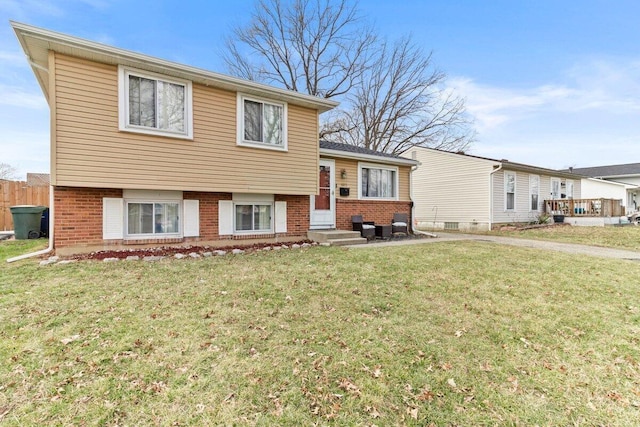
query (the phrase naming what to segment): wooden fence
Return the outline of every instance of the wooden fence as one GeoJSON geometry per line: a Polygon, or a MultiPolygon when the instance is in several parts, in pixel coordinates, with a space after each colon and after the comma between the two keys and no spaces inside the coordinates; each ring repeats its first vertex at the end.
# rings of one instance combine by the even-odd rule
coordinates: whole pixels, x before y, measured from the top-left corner
{"type": "Polygon", "coordinates": [[[22,181],[12,181],[0,180],[0,231],[13,230],[13,221],[10,207],[18,205],[28,205],[49,206],[49,186],[28,186],[26,182],[22,181]]]}

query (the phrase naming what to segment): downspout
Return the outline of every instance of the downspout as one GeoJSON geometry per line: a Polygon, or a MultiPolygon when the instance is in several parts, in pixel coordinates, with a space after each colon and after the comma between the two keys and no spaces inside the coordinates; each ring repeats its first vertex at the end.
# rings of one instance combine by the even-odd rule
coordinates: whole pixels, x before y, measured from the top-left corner
{"type": "Polygon", "coordinates": [[[47,248],[42,250],[31,253],[25,254],[11,258],[7,259],[7,263],[18,261],[24,259],[46,254],[53,251],[54,241],[54,193],[52,184],[50,187],[49,210],[49,244],[47,248]]]}
{"type": "Polygon", "coordinates": [[[489,191],[490,197],[490,201],[489,224],[489,231],[491,231],[493,222],[494,203],[493,184],[493,175],[497,172],[502,170],[503,165],[501,162],[498,167],[491,172],[490,173],[489,191]]]}
{"type": "Polygon", "coordinates": [[[415,217],[415,204],[413,200],[414,199],[413,195],[414,191],[413,182],[413,173],[417,168],[419,166],[412,166],[410,177],[410,188],[411,210],[411,218],[410,225],[412,234],[417,234],[424,235],[435,238],[438,235],[431,233],[426,232],[418,230],[414,227],[415,217]]]}

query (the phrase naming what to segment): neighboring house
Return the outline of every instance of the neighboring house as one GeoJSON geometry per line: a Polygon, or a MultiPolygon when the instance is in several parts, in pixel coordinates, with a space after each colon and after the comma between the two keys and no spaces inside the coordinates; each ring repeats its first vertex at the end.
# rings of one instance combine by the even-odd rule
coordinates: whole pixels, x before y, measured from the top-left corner
{"type": "Polygon", "coordinates": [[[414,147],[403,154],[420,162],[420,166],[412,173],[412,198],[415,202],[414,219],[417,228],[432,229],[489,230],[497,225],[533,222],[544,212],[544,199],[579,199],[581,195],[581,178],[574,174],[547,169],[524,164],[432,149],[414,147]]]}
{"type": "Polygon", "coordinates": [[[607,197],[606,194],[612,194],[613,198],[623,199],[622,200],[628,214],[639,211],[640,205],[640,163],[632,163],[628,164],[614,165],[582,168],[573,168],[565,170],[584,176],[610,182],[613,184],[606,187],[593,182],[588,183],[582,188],[590,194],[583,197],[607,197]],[[599,195],[602,189],[605,195],[599,195]]]}
{"type": "Polygon", "coordinates": [[[310,228],[350,227],[350,213],[356,211],[389,222],[395,210],[409,210],[409,170],[417,162],[372,152],[348,152],[347,147],[336,145],[321,149],[318,142],[319,114],[337,106],[336,102],[195,68],[23,24],[11,22],[51,109],[51,182],[55,203],[51,210],[55,249],[83,246],[98,249],[105,246],[174,244],[231,240],[282,241],[305,238],[310,228]],[[349,196],[335,196],[337,187],[350,188],[349,196]]]}

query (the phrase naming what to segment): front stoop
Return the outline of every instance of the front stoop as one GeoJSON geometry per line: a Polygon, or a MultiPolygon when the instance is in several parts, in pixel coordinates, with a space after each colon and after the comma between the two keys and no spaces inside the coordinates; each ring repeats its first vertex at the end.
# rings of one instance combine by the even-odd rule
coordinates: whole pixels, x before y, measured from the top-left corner
{"type": "Polygon", "coordinates": [[[332,246],[354,245],[367,243],[367,239],[360,236],[360,232],[356,231],[332,230],[309,230],[307,234],[308,239],[312,240],[319,243],[328,243],[332,246]]]}

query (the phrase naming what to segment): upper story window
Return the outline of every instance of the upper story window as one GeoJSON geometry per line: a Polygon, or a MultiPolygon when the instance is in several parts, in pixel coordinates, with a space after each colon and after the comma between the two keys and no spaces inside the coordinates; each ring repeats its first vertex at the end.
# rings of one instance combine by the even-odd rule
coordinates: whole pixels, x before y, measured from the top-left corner
{"type": "Polygon", "coordinates": [[[516,176],[515,172],[505,172],[504,176],[505,192],[505,210],[515,210],[515,205],[516,183],[516,176]]]}
{"type": "Polygon", "coordinates": [[[359,164],[359,198],[363,199],[368,198],[397,200],[398,192],[398,172],[397,168],[391,167],[366,164],[359,164]]]}
{"type": "Polygon", "coordinates": [[[121,66],[119,75],[120,95],[119,99],[120,115],[120,130],[122,130],[184,138],[192,138],[192,120],[191,113],[192,87],[191,82],[169,78],[146,72],[139,71],[121,66]]]}
{"type": "Polygon", "coordinates": [[[286,103],[281,103],[252,98],[240,95],[238,97],[238,144],[286,151],[287,147],[287,142],[286,138],[287,130],[286,124],[287,108],[286,103]]]}

